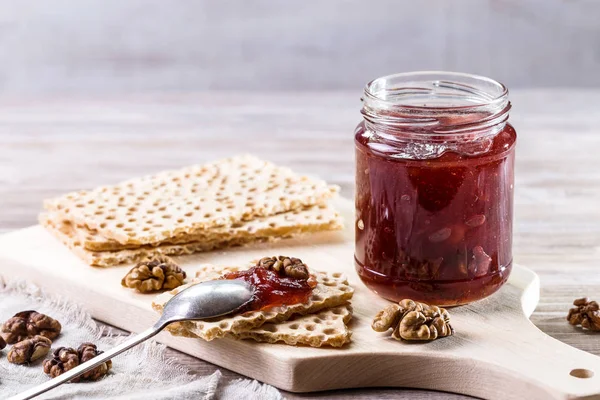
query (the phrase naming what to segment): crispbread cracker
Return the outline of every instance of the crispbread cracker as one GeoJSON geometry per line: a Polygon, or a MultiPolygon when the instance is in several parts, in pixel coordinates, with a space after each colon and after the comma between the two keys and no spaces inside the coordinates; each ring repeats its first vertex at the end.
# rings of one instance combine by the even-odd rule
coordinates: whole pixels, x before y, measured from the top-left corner
{"type": "MultiPolygon", "coordinates": [[[[352,332],[346,325],[352,317],[352,306],[348,303],[344,305],[323,310],[316,314],[310,314],[298,316],[289,320],[276,323],[266,323],[259,327],[236,334],[229,334],[225,336],[237,339],[252,339],[259,342],[275,343],[280,342],[290,345],[307,345],[313,347],[320,347],[325,346],[340,347],[350,342],[352,332]]],[[[185,329],[182,324],[171,324],[169,330],[173,335],[194,338],[199,337],[185,329]]]]}
{"type": "Polygon", "coordinates": [[[328,185],[323,181],[297,175],[288,168],[280,167],[249,155],[230,158],[203,165],[197,165],[123,182],[113,186],[103,186],[90,191],[73,192],[58,198],[45,201],[45,209],[59,213],[62,219],[97,231],[104,237],[113,239],[123,244],[143,244],[156,243],[181,234],[223,226],[314,205],[323,204],[337,192],[337,187],[328,185]]]}
{"type": "MultiPolygon", "coordinates": [[[[184,321],[171,324],[166,328],[176,334],[185,331],[208,341],[231,334],[238,334],[261,326],[266,323],[276,323],[285,321],[294,316],[312,314],[322,310],[343,305],[351,299],[354,291],[345,278],[341,273],[331,273],[311,271],[315,276],[317,284],[306,303],[279,306],[263,311],[251,311],[238,315],[221,317],[205,321],[184,321]]],[[[209,265],[203,265],[193,282],[160,295],[154,300],[152,305],[155,310],[161,313],[164,305],[175,295],[191,285],[206,281],[217,279],[226,273],[240,270],[240,267],[209,265]]]]}
{"type": "Polygon", "coordinates": [[[307,345],[313,347],[320,347],[325,346],[340,347],[350,342],[352,332],[346,325],[352,317],[352,308],[349,304],[344,305],[323,310],[316,314],[310,314],[301,316],[285,321],[277,323],[266,323],[257,328],[235,334],[227,335],[237,339],[253,339],[259,342],[264,342],[273,343],[282,342],[289,345],[307,345]]]}
{"type": "Polygon", "coordinates": [[[144,247],[136,249],[124,250],[112,252],[95,252],[84,249],[76,238],[73,225],[66,221],[60,221],[56,222],[48,217],[46,213],[39,214],[39,222],[52,234],[72,251],[72,252],[86,263],[92,266],[105,267],[109,267],[122,264],[135,263],[152,256],[159,255],[177,256],[212,250],[219,246],[234,246],[234,243],[193,243],[177,245],[168,245],[156,247],[144,247]]]}
{"type": "Polygon", "coordinates": [[[313,232],[339,229],[341,225],[337,213],[331,214],[332,219],[318,219],[319,214],[315,214],[312,210],[288,214],[281,214],[244,223],[239,229],[238,233],[233,234],[224,240],[217,238],[194,242],[172,245],[144,246],[134,249],[100,252],[87,250],[82,246],[83,242],[76,228],[69,221],[61,221],[47,213],[40,214],[39,222],[63,243],[70,248],[72,252],[88,264],[93,266],[106,267],[127,263],[135,263],[154,255],[166,255],[171,256],[184,255],[228,247],[238,246],[255,242],[263,242],[313,232]]]}
{"type": "MultiPolygon", "coordinates": [[[[309,207],[271,216],[258,218],[254,220],[242,222],[229,226],[216,228],[194,234],[183,234],[166,240],[162,242],[149,245],[155,247],[176,244],[184,244],[196,242],[213,243],[220,243],[244,240],[248,241],[257,237],[261,238],[268,237],[283,237],[300,233],[313,232],[324,230],[334,230],[342,228],[343,220],[335,209],[329,205],[309,207]]],[[[74,229],[75,239],[87,250],[98,252],[103,251],[115,251],[129,249],[138,249],[141,245],[124,245],[114,240],[105,238],[96,231],[88,229],[85,225],[77,225],[74,229]]],[[[49,213],[51,219],[59,219],[54,213],[49,213]]]]}

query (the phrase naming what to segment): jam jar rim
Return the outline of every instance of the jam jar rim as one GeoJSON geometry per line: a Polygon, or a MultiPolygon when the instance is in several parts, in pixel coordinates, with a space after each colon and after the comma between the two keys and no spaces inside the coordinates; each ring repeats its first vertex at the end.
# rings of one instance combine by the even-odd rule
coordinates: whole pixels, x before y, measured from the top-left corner
{"type": "Polygon", "coordinates": [[[394,74],[380,77],[369,82],[364,89],[362,113],[364,119],[371,126],[376,126],[381,130],[410,132],[419,136],[426,134],[440,136],[453,136],[463,133],[482,132],[497,133],[507,122],[511,105],[508,99],[508,90],[506,86],[495,80],[483,76],[465,73],[441,71],[417,71],[394,74]],[[463,115],[470,114],[478,118],[456,123],[448,123],[448,114],[463,115]],[[415,101],[431,100],[428,104],[421,105],[410,103],[415,101]],[[459,106],[451,103],[457,101],[463,101],[459,106]],[[442,106],[435,103],[441,102],[442,106]]]}
{"type": "MultiPolygon", "coordinates": [[[[388,102],[392,105],[418,109],[449,109],[462,110],[475,107],[488,106],[496,102],[500,102],[507,97],[509,92],[507,87],[500,82],[491,78],[480,75],[459,72],[447,71],[415,71],[392,74],[376,78],[366,84],[364,90],[364,95],[383,102],[388,102]],[[448,79],[443,80],[439,79],[432,80],[431,82],[445,82],[451,77],[478,80],[495,86],[502,90],[497,95],[479,103],[472,103],[467,105],[453,106],[445,106],[439,107],[428,105],[423,106],[393,103],[383,98],[377,96],[377,92],[371,90],[379,82],[391,81],[393,79],[398,78],[421,77],[431,76],[444,76],[448,79]]],[[[465,84],[461,84],[466,89],[475,89],[481,93],[471,93],[474,94],[479,94],[481,99],[487,95],[482,91],[465,84]]]]}

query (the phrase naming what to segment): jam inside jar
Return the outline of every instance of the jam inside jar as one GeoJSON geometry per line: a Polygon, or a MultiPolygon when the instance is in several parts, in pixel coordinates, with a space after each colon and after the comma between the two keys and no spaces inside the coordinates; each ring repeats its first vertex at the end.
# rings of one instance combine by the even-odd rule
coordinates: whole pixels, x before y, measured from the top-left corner
{"type": "Polygon", "coordinates": [[[473,75],[439,72],[420,72],[394,75],[377,79],[366,85],[362,113],[364,118],[355,131],[356,159],[356,225],[355,262],[359,276],[368,287],[384,298],[396,301],[406,298],[442,306],[461,305],[484,298],[498,290],[507,281],[512,265],[512,236],[515,130],[507,121],[510,104],[506,87],[493,80],[473,75]]]}

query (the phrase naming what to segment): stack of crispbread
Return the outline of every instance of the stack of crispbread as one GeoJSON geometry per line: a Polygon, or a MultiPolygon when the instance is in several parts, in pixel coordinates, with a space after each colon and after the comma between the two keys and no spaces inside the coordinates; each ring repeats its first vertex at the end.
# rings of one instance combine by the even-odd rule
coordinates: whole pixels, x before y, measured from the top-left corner
{"type": "MultiPolygon", "coordinates": [[[[173,335],[201,338],[208,341],[218,338],[227,337],[238,339],[253,339],[260,342],[274,343],[279,342],[291,345],[306,345],[314,347],[328,346],[340,347],[349,342],[351,338],[351,332],[347,325],[353,315],[350,303],[354,290],[348,283],[347,278],[340,273],[318,272],[311,270],[316,279],[317,284],[306,303],[279,306],[262,311],[251,311],[241,314],[216,318],[209,321],[186,321],[170,324],[167,328],[173,335]]],[[[160,295],[153,301],[153,308],[161,314],[165,304],[175,295],[190,286],[205,281],[217,279],[227,273],[237,271],[240,267],[212,265],[203,265],[192,282],[160,295]]]]}
{"type": "Polygon", "coordinates": [[[249,155],[242,155],[206,164],[193,166],[127,181],[111,186],[103,186],[92,190],[75,192],[44,202],[45,211],[40,216],[40,223],[44,226],[88,264],[105,267],[125,263],[133,263],[155,254],[180,255],[307,233],[341,228],[341,217],[328,203],[338,192],[338,187],[328,185],[323,181],[299,175],[290,170],[249,155]]]}

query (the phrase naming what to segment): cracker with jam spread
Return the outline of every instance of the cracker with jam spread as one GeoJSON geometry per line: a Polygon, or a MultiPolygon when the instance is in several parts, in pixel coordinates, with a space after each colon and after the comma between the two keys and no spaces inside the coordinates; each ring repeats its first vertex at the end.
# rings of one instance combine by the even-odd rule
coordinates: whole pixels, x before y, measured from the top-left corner
{"type": "MultiPolygon", "coordinates": [[[[257,307],[235,315],[216,318],[208,321],[187,321],[170,324],[167,330],[176,335],[197,337],[209,341],[217,338],[228,337],[270,342],[281,342],[292,345],[304,344],[316,347],[327,345],[338,347],[350,341],[351,333],[345,324],[351,319],[351,309],[349,303],[354,291],[348,283],[346,277],[339,273],[329,273],[310,270],[310,277],[307,281],[309,287],[304,298],[300,296],[294,296],[295,302],[281,301],[271,299],[272,303],[259,301],[257,307]]],[[[260,277],[253,268],[258,267],[245,268],[230,266],[204,265],[198,272],[193,282],[158,296],[153,303],[153,309],[162,313],[163,306],[175,295],[189,286],[214,279],[238,279],[245,274],[253,274],[252,282],[274,281],[273,276],[260,277]]]]}

